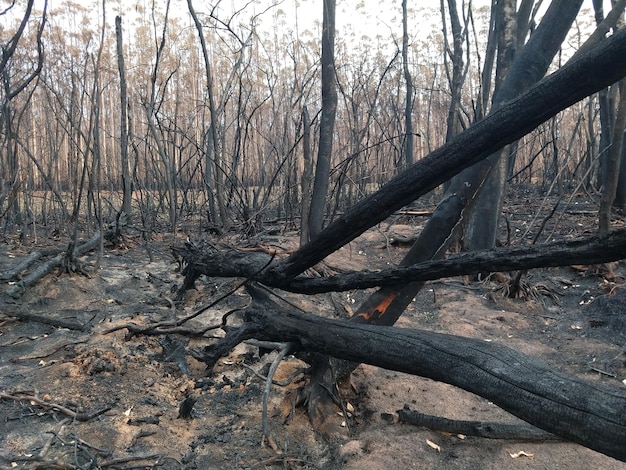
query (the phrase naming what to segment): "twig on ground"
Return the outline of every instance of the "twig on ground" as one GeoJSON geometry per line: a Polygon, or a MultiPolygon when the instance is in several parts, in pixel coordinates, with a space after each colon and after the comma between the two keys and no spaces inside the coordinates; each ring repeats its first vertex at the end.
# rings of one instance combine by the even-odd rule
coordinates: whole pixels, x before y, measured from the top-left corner
{"type": "MultiPolygon", "coordinates": [[[[296,377],[301,374],[305,373],[307,369],[305,368],[298,368],[286,379],[283,381],[272,380],[272,384],[275,385],[285,387],[291,384],[296,377]]],[[[265,381],[269,380],[268,377],[264,376],[255,370],[251,367],[244,363],[239,364],[247,369],[257,377],[265,381]]]]}
{"type": "Polygon", "coordinates": [[[277,455],[267,459],[263,460],[257,463],[250,468],[254,469],[258,469],[265,468],[268,466],[278,464],[282,462],[284,465],[292,463],[293,464],[311,464],[305,460],[299,458],[289,457],[285,455],[277,455]]]}
{"type": "Polygon", "coordinates": [[[23,401],[36,404],[44,408],[58,411],[75,420],[81,422],[86,422],[112,409],[112,406],[108,406],[100,410],[90,413],[76,412],[56,403],[50,403],[32,395],[14,395],[3,392],[0,392],[0,398],[18,401],[23,401]]]}
{"type": "Polygon", "coordinates": [[[103,334],[109,334],[118,330],[127,329],[130,336],[139,335],[153,335],[155,336],[175,333],[187,336],[203,336],[206,332],[222,328],[226,325],[227,318],[233,313],[242,309],[243,307],[234,309],[223,315],[220,324],[213,324],[199,330],[182,327],[183,324],[195,318],[207,310],[213,307],[223,300],[230,296],[249,281],[246,280],[239,283],[233,288],[213,301],[197,309],[190,314],[180,319],[158,322],[150,325],[142,326],[132,323],[128,323],[110,328],[104,331],[103,334]]]}
{"type": "Polygon", "coordinates": [[[410,410],[407,404],[403,409],[397,411],[399,422],[401,422],[426,427],[432,430],[493,439],[508,439],[538,441],[553,440],[562,440],[562,438],[527,423],[504,423],[477,421],[461,420],[453,420],[437,416],[429,415],[410,410]]]}
{"type": "Polygon", "coordinates": [[[294,343],[286,343],[272,363],[269,370],[263,395],[262,416],[262,426],[264,438],[267,438],[268,442],[275,452],[282,453],[279,447],[275,443],[270,435],[269,424],[267,414],[267,409],[269,397],[273,380],[273,378],[280,363],[294,348],[294,343]]]}
{"type": "Polygon", "coordinates": [[[603,375],[613,378],[616,378],[617,376],[616,374],[600,369],[591,365],[589,366],[591,370],[600,374],[603,375]]]}
{"type": "Polygon", "coordinates": [[[37,457],[40,459],[44,459],[57,435],[62,432],[66,424],[70,422],[70,418],[65,418],[59,422],[59,428],[60,428],[59,432],[54,432],[47,441],[42,448],[37,457]]]}
{"type": "MultiPolygon", "coordinates": [[[[112,459],[102,462],[99,464],[101,468],[105,468],[119,465],[124,463],[140,461],[145,460],[151,460],[161,458],[161,454],[150,454],[146,455],[130,456],[112,459]]],[[[146,468],[154,468],[154,466],[150,466],[146,468]]],[[[146,467],[141,466],[145,469],[146,467]]]]}

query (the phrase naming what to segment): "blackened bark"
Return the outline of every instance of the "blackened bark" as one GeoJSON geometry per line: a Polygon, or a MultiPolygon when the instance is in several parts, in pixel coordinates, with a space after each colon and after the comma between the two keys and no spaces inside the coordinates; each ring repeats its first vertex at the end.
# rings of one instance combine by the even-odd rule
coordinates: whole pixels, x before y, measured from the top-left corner
{"type": "Polygon", "coordinates": [[[309,215],[309,229],[311,239],[317,238],[322,229],[327,192],[328,191],[334,127],[337,103],[337,94],[335,81],[334,56],[335,21],[335,0],[323,0],[323,20],[321,66],[322,94],[322,105],[318,154],[315,172],[315,176],[309,215]]]}
{"type": "Polygon", "coordinates": [[[622,146],[624,138],[624,132],[626,128],[626,82],[621,80],[619,88],[620,97],[615,114],[616,115],[612,134],[612,141],[605,160],[607,173],[600,204],[599,215],[599,233],[607,233],[611,227],[611,210],[616,197],[618,182],[620,174],[620,167],[622,152],[622,146]]]}
{"type": "Polygon", "coordinates": [[[619,176],[615,200],[614,203],[614,207],[618,208],[624,212],[626,209],[626,133],[624,133],[622,141],[622,149],[620,161],[620,167],[619,176]]]}
{"type": "Polygon", "coordinates": [[[121,210],[125,213],[127,218],[130,219],[131,215],[132,182],[130,174],[130,168],[128,156],[128,118],[127,113],[128,105],[127,88],[123,47],[122,23],[122,19],[119,15],[115,17],[116,45],[118,68],[120,79],[120,152],[122,176],[123,201],[121,210]]]}
{"type": "Polygon", "coordinates": [[[425,414],[410,410],[406,404],[403,409],[397,411],[399,422],[411,424],[418,426],[423,426],[430,429],[455,434],[462,434],[468,436],[475,436],[492,439],[507,439],[541,441],[552,440],[561,440],[556,436],[540,429],[527,423],[505,423],[478,421],[462,420],[453,420],[436,416],[425,414]]]}
{"type": "Polygon", "coordinates": [[[311,144],[311,124],[308,109],[305,105],[302,110],[303,146],[303,153],[304,167],[301,177],[302,197],[301,222],[300,245],[306,244],[310,240],[309,219],[311,199],[311,189],[313,178],[313,164],[311,144]]]}

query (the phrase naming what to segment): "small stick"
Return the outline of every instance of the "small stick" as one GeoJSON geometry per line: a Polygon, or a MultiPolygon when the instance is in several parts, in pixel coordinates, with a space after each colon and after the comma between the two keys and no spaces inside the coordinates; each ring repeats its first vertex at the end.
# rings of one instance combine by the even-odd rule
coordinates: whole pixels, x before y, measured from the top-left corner
{"type": "Polygon", "coordinates": [[[28,395],[17,396],[5,393],[6,392],[0,392],[0,398],[9,399],[17,401],[25,401],[34,403],[48,409],[52,409],[60,412],[79,422],[86,422],[112,409],[112,406],[108,406],[98,411],[91,413],[84,413],[80,412],[78,413],[59,404],[53,403],[49,403],[34,396],[28,395]]]}
{"type": "Polygon", "coordinates": [[[294,346],[294,343],[286,343],[272,363],[269,370],[263,395],[262,418],[262,428],[264,437],[267,438],[270,445],[277,453],[282,453],[271,437],[269,431],[269,425],[267,415],[267,407],[273,379],[279,364],[284,358],[287,355],[291,352],[294,346]]]}
{"type": "Polygon", "coordinates": [[[591,370],[599,373],[599,374],[607,376],[612,378],[616,378],[616,374],[611,373],[600,369],[590,365],[591,366],[589,366],[591,370]]]}

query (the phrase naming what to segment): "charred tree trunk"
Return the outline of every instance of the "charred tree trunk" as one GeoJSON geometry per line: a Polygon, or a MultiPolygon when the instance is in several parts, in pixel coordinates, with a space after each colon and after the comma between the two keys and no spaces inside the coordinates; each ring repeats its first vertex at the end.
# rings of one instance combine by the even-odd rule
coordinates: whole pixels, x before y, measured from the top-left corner
{"type": "Polygon", "coordinates": [[[616,197],[618,181],[620,174],[620,165],[622,153],[622,146],[624,138],[624,132],[626,128],[626,82],[621,81],[619,88],[620,98],[618,102],[612,136],[612,141],[607,155],[606,164],[607,174],[601,200],[599,215],[599,233],[606,233],[610,230],[611,214],[611,210],[616,197]]]}
{"type": "Polygon", "coordinates": [[[311,146],[311,123],[308,109],[305,105],[302,112],[303,144],[303,157],[304,163],[303,172],[301,176],[302,196],[301,222],[300,245],[306,244],[310,239],[309,217],[311,200],[311,189],[313,178],[313,162],[311,146]]]}
{"type": "Polygon", "coordinates": [[[122,176],[123,198],[121,210],[126,214],[127,218],[131,218],[132,186],[132,182],[128,154],[128,117],[127,112],[128,106],[127,87],[125,71],[125,66],[123,50],[122,23],[122,16],[116,16],[115,21],[118,69],[120,78],[120,152],[122,176]]]}
{"type": "Polygon", "coordinates": [[[323,20],[321,66],[322,72],[322,105],[318,153],[309,216],[309,228],[311,240],[316,238],[322,230],[326,200],[329,185],[330,165],[332,150],[334,126],[337,104],[337,94],[335,80],[334,48],[335,30],[335,0],[323,0],[323,20]]]}
{"type": "MultiPolygon", "coordinates": [[[[544,244],[468,252],[452,255],[445,259],[434,259],[374,272],[350,272],[328,277],[310,277],[300,276],[288,282],[275,283],[264,275],[265,270],[278,263],[269,254],[250,252],[204,252],[193,246],[175,247],[172,252],[187,264],[183,274],[194,280],[201,274],[211,277],[242,277],[287,291],[305,294],[313,294],[379,287],[390,287],[385,292],[399,291],[409,285],[445,277],[468,275],[484,271],[509,271],[548,267],[599,264],[626,259],[626,229],[618,229],[602,235],[544,244]]],[[[370,302],[374,308],[360,307],[363,315],[372,317],[373,323],[388,324],[390,315],[389,304],[381,309],[376,302],[370,302]]],[[[450,214],[454,214],[454,205],[450,205],[450,214]]],[[[450,221],[442,219],[441,227],[450,221]]],[[[381,294],[381,298],[390,299],[381,294]]]]}
{"type": "Polygon", "coordinates": [[[412,119],[413,105],[413,84],[408,62],[408,52],[409,46],[407,16],[407,0],[402,0],[402,23],[403,27],[402,46],[402,54],[403,72],[406,90],[404,118],[405,122],[404,144],[405,162],[407,166],[412,164],[414,155],[413,146],[414,140],[412,119]]]}

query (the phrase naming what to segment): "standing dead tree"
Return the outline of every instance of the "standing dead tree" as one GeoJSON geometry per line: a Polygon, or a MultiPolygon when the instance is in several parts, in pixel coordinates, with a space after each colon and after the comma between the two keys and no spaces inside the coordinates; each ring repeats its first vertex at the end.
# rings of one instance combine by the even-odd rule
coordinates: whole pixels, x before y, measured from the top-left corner
{"type": "MultiPolygon", "coordinates": [[[[34,5],[34,0],[28,0],[26,9],[17,29],[7,42],[0,45],[0,143],[2,150],[0,157],[0,214],[5,217],[13,218],[16,223],[21,223],[20,207],[17,190],[20,184],[20,172],[16,138],[17,130],[14,119],[13,100],[25,90],[39,77],[43,67],[44,57],[44,46],[42,38],[47,18],[47,1],[45,2],[40,22],[36,29],[36,59],[32,65],[22,58],[17,58],[16,52],[30,21],[34,5]],[[21,73],[16,72],[23,67],[21,73]],[[14,66],[17,70],[11,70],[14,66]]],[[[9,12],[15,5],[14,1],[3,14],[9,12]]]]}

